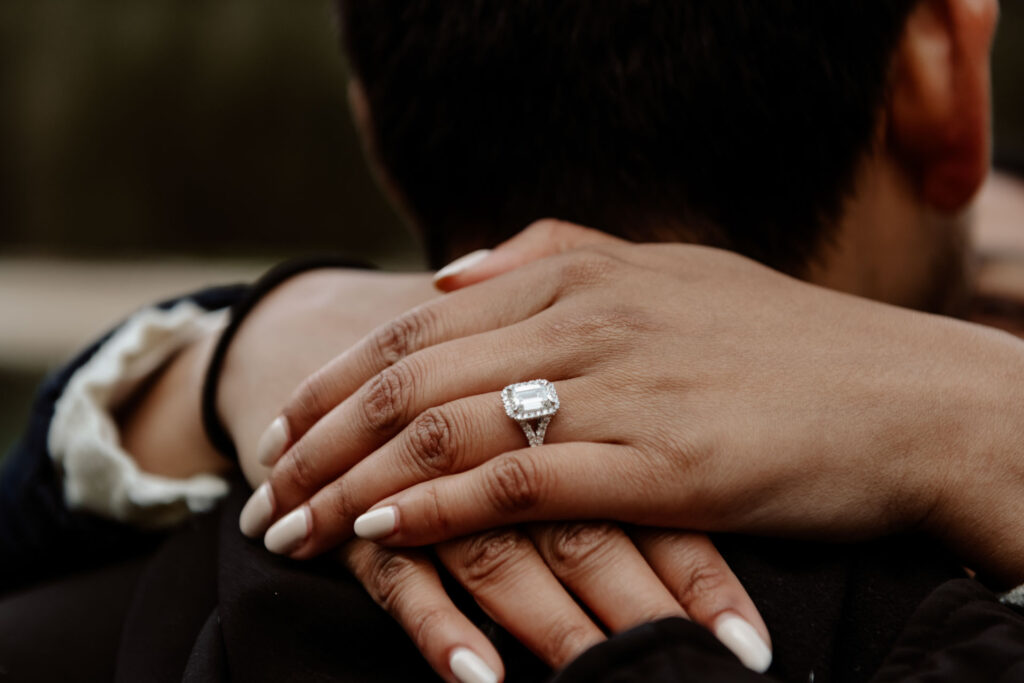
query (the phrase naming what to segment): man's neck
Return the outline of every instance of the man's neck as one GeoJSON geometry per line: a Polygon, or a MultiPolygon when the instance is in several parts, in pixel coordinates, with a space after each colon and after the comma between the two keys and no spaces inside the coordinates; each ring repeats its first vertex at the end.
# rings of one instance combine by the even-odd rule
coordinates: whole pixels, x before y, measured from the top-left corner
{"type": "Polygon", "coordinates": [[[939,214],[921,203],[905,175],[888,156],[880,154],[873,156],[862,165],[853,195],[848,201],[834,240],[823,246],[821,255],[809,268],[806,279],[817,284],[865,297],[915,309],[963,315],[969,299],[970,263],[969,232],[970,212],[952,216],[939,214]]]}

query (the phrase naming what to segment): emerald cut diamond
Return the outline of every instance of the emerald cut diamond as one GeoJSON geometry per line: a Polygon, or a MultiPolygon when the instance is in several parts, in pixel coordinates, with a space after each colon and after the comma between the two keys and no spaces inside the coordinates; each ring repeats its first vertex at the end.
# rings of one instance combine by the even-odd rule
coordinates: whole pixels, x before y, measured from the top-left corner
{"type": "Polygon", "coordinates": [[[559,408],[559,400],[554,385],[546,380],[540,379],[510,385],[502,391],[502,399],[506,412],[509,417],[518,421],[531,420],[553,416],[559,408]]]}

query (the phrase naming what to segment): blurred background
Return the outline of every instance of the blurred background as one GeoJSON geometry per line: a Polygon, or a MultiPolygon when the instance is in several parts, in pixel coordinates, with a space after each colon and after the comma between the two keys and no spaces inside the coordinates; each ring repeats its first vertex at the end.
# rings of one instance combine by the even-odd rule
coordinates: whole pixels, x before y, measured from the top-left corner
{"type": "MultiPolygon", "coordinates": [[[[139,305],[208,284],[248,279],[281,258],[323,250],[339,251],[399,270],[423,267],[419,247],[371,179],[347,111],[344,65],[330,0],[104,0],[4,0],[0,5],[0,454],[7,450],[24,421],[33,388],[46,371],[139,305]]],[[[1005,1],[993,59],[997,164],[1022,173],[1024,162],[1024,1],[1005,1]]]]}

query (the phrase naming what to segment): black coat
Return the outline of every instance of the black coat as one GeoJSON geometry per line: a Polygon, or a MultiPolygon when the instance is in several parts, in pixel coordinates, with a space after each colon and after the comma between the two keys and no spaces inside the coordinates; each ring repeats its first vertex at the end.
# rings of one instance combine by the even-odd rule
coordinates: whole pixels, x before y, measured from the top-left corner
{"type": "MultiPolygon", "coordinates": [[[[99,342],[43,383],[23,438],[5,460],[0,493],[0,681],[118,680],[123,681],[416,681],[436,678],[402,631],[339,565],[330,561],[295,562],[272,555],[238,532],[237,517],[249,491],[243,480],[233,480],[231,495],[215,510],[169,532],[145,533],[66,508],[45,444],[54,404],[72,373],[92,355],[99,342]]],[[[1024,617],[979,582],[966,577],[953,558],[925,538],[905,537],[853,545],[806,543],[718,535],[714,542],[752,597],[773,636],[774,663],[766,678],[796,681],[1024,681],[1024,617]]],[[[747,671],[707,630],[675,617],[635,628],[589,650],[553,679],[558,683],[590,681],[758,681],[766,677],[747,671]]],[[[447,582],[456,603],[493,639],[505,661],[508,681],[543,681],[553,674],[480,611],[459,586],[447,582]]],[[[207,290],[189,297],[210,310],[231,305],[251,292],[244,286],[207,290]]]]}

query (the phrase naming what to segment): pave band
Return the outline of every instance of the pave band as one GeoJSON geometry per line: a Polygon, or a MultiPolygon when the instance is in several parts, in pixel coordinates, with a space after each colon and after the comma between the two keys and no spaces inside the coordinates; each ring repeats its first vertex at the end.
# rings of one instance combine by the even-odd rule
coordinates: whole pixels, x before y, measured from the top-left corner
{"type": "Polygon", "coordinates": [[[542,445],[550,421],[559,408],[559,400],[554,385],[546,380],[538,379],[509,385],[501,393],[502,401],[507,415],[519,423],[527,438],[530,448],[542,445]]]}

